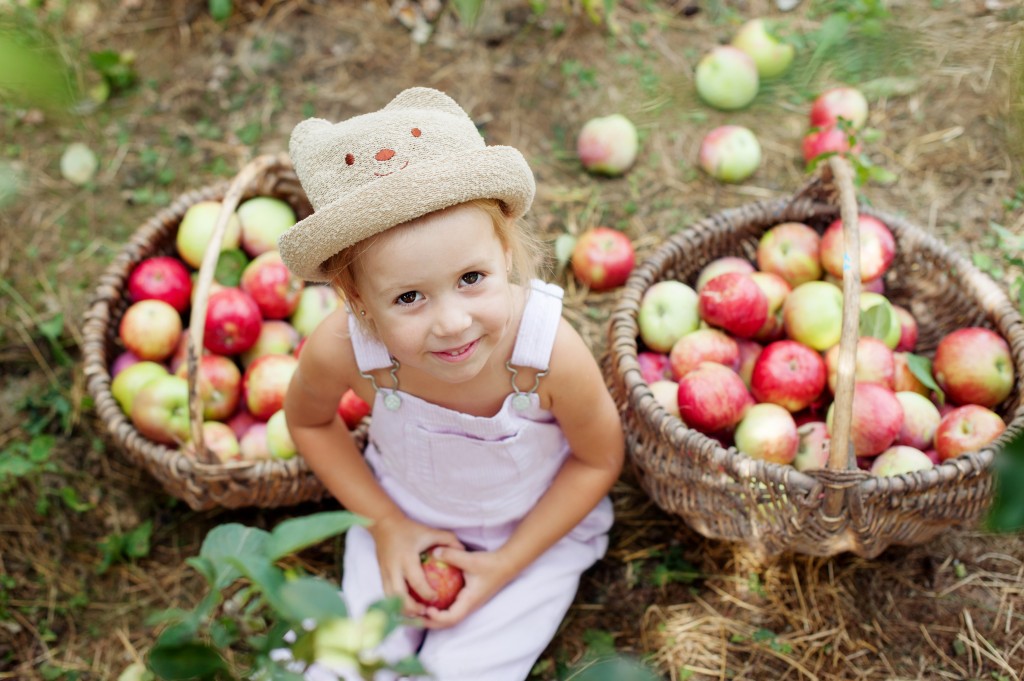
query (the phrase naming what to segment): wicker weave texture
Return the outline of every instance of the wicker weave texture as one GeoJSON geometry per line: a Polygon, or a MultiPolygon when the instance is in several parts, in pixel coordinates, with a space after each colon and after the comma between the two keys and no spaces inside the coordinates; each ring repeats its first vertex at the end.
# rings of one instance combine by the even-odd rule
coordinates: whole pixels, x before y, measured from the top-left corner
{"type": "Polygon", "coordinates": [[[946,244],[902,218],[860,206],[858,211],[881,219],[892,231],[897,243],[897,256],[885,277],[886,297],[910,310],[921,327],[916,353],[931,356],[943,335],[964,326],[983,326],[999,332],[1010,344],[1016,376],[1011,396],[995,409],[1009,423],[1006,432],[990,446],[925,471],[893,477],[876,477],[860,469],[800,472],[789,466],[754,460],[690,428],[659,406],[641,375],[638,359],[638,310],[643,293],[658,280],[676,279],[693,284],[701,268],[716,257],[741,255],[753,261],[759,238],[768,228],[785,221],[801,221],[821,232],[841,214],[837,203],[803,191],[792,198],[755,203],[719,212],[670,237],[634,270],[610,319],[608,351],[602,359],[604,374],[624,420],[630,460],[644,489],[663,510],[677,515],[705,536],[749,544],[755,553],[768,557],[790,552],[827,556],[849,551],[871,558],[892,544],[922,544],[952,526],[974,523],[988,509],[992,491],[991,465],[998,450],[1024,427],[1021,393],[1024,382],[1024,324],[1003,289],[946,244]],[[827,490],[842,490],[842,512],[828,516],[822,504],[827,490]]]}
{"type": "MultiPolygon", "coordinates": [[[[175,239],[179,223],[187,210],[196,203],[208,200],[222,201],[233,183],[226,182],[186,193],[141,225],[101,277],[85,316],[84,326],[83,365],[88,391],[94,400],[97,416],[115,443],[125,451],[132,462],[149,472],[169,494],[184,501],[193,509],[287,506],[325,498],[326,490],[301,458],[220,464],[203,463],[211,457],[186,446],[180,449],[156,443],[142,436],[121,410],[111,392],[110,365],[122,348],[118,339],[118,324],[131,301],[127,294],[127,282],[133,268],[145,258],[160,255],[176,255],[175,239]]],[[[242,187],[242,199],[258,196],[273,196],[289,202],[300,219],[312,211],[286,156],[260,159],[259,170],[242,187]]],[[[364,424],[356,432],[359,446],[364,445],[366,428],[364,424]]]]}

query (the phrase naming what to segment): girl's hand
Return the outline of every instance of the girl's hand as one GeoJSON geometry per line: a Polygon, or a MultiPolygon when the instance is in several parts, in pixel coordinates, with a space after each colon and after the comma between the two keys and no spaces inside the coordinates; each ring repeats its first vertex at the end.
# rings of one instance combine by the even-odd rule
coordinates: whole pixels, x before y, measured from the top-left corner
{"type": "Polygon", "coordinates": [[[465,584],[452,605],[447,610],[439,610],[433,607],[427,607],[423,615],[425,628],[436,629],[452,627],[485,603],[515,577],[516,573],[509,569],[507,560],[497,552],[467,551],[461,548],[439,548],[433,552],[439,559],[462,570],[464,574],[465,584]]]}
{"type": "Polygon", "coordinates": [[[462,545],[454,533],[433,528],[414,521],[402,515],[381,519],[368,528],[374,539],[385,596],[401,596],[404,614],[411,617],[421,617],[426,615],[426,607],[414,600],[409,593],[410,588],[428,600],[436,595],[426,580],[421,564],[420,554],[437,545],[462,549],[462,545]]]}

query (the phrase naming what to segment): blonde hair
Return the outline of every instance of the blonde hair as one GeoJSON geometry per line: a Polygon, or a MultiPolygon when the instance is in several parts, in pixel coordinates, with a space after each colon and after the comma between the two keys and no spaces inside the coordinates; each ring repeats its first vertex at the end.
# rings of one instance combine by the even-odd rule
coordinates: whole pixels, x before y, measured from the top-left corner
{"type": "MultiPolygon", "coordinates": [[[[531,228],[521,219],[510,219],[503,211],[500,200],[492,199],[475,199],[460,205],[478,208],[489,216],[496,236],[503,249],[511,255],[511,266],[509,275],[511,283],[526,284],[537,276],[543,264],[545,253],[541,242],[531,228]]],[[[330,277],[330,283],[349,307],[358,296],[355,277],[360,256],[373,245],[381,235],[377,234],[344,249],[327,260],[324,268],[330,277]]],[[[363,317],[356,317],[368,330],[374,331],[363,317]]]]}

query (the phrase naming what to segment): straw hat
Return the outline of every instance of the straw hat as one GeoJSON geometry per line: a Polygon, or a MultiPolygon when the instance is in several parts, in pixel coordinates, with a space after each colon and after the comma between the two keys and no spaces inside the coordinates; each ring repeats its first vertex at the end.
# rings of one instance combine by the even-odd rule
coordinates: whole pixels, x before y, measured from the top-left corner
{"type": "Polygon", "coordinates": [[[535,192],[535,179],[521,152],[509,146],[487,146],[470,117],[452,98],[432,88],[405,89],[380,111],[365,114],[334,124],[322,119],[306,119],[292,131],[289,150],[298,177],[315,212],[292,227],[279,238],[280,254],[292,273],[309,281],[327,281],[330,275],[322,269],[325,261],[345,248],[392,227],[437,210],[479,198],[499,199],[507,216],[520,217],[530,208],[535,192]]]}

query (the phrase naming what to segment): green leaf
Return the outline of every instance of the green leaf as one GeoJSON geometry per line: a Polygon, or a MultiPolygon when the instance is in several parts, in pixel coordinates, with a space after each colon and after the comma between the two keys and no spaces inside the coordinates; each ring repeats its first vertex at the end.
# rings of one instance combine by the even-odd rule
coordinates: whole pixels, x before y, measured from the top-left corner
{"type": "Polygon", "coordinates": [[[317,544],[326,539],[343,533],[355,525],[365,526],[370,523],[367,519],[347,511],[329,511],[286,520],[275,527],[271,533],[264,548],[264,554],[271,562],[317,544]]]}
{"type": "Polygon", "coordinates": [[[612,655],[615,651],[615,636],[610,632],[602,630],[587,629],[582,633],[582,638],[588,652],[595,656],[612,655]]]}
{"type": "Polygon", "coordinates": [[[281,614],[287,614],[286,608],[282,603],[279,596],[280,589],[285,582],[284,571],[272,564],[266,557],[249,554],[227,559],[233,565],[239,570],[240,574],[249,579],[255,588],[262,593],[267,601],[275,611],[281,614]]]}
{"type": "Polygon", "coordinates": [[[225,663],[217,651],[211,647],[200,643],[193,643],[180,646],[156,646],[151,650],[148,660],[149,667],[164,681],[186,681],[192,679],[212,679],[218,672],[226,669],[225,663]]]}
{"type": "Polygon", "coordinates": [[[156,647],[180,647],[195,642],[200,624],[199,619],[195,613],[191,612],[186,614],[185,618],[169,626],[163,630],[157,640],[156,647]]]}
{"type": "Polygon", "coordinates": [[[217,21],[224,21],[229,18],[232,12],[233,6],[232,0],[209,0],[208,7],[211,17],[217,21]]]}
{"type": "Polygon", "coordinates": [[[557,265],[560,271],[566,267],[570,260],[577,241],[577,237],[567,233],[563,233],[556,238],[554,247],[557,265]]]}
{"type": "Polygon", "coordinates": [[[186,563],[194,569],[211,585],[216,581],[217,575],[216,567],[210,559],[200,556],[195,556],[184,559],[186,563]]]}
{"type": "Polygon", "coordinates": [[[62,502],[71,510],[80,513],[93,509],[94,505],[80,499],[76,490],[69,486],[62,486],[59,492],[62,502]]]}
{"type": "Polygon", "coordinates": [[[127,534],[125,539],[124,550],[125,555],[130,558],[141,558],[149,555],[150,549],[150,540],[152,532],[152,520],[146,520],[127,534]]]}
{"type": "Polygon", "coordinates": [[[63,317],[63,313],[57,313],[54,317],[47,321],[39,323],[37,327],[46,339],[51,341],[55,341],[60,338],[64,328],[63,317]]]}
{"type": "Polygon", "coordinates": [[[913,374],[923,385],[936,393],[940,404],[944,402],[944,393],[935,380],[932,371],[932,361],[926,357],[908,352],[906,355],[908,366],[913,374]]]}
{"type": "Polygon", "coordinates": [[[414,654],[390,665],[390,669],[397,673],[401,677],[407,676],[411,677],[426,676],[428,673],[420,661],[414,654]]]}
{"type": "Polygon", "coordinates": [[[993,466],[995,485],[993,501],[986,519],[986,527],[992,532],[1018,532],[1024,529],[1024,433],[1018,433],[996,457],[993,466]]]}
{"type": "Polygon", "coordinates": [[[333,618],[345,618],[349,614],[337,587],[323,579],[314,577],[301,577],[285,583],[278,591],[281,606],[285,609],[287,617],[295,622],[311,618],[318,622],[333,618]]]}
{"type": "Polygon", "coordinates": [[[461,24],[466,27],[470,27],[474,26],[478,18],[482,8],[484,0],[452,0],[452,5],[458,17],[461,24]]]}
{"type": "Polygon", "coordinates": [[[860,84],[858,88],[868,99],[878,99],[896,96],[905,96],[916,92],[920,86],[920,79],[911,77],[884,76],[860,84]]]}
{"type": "Polygon", "coordinates": [[[859,336],[868,336],[884,340],[889,335],[893,319],[889,312],[888,306],[884,305],[874,305],[861,311],[859,321],[859,336]]]}
{"type": "Polygon", "coordinates": [[[241,576],[236,566],[231,563],[232,559],[245,556],[265,556],[264,550],[270,534],[263,529],[247,527],[237,523],[228,523],[214,528],[209,532],[203,542],[200,552],[200,556],[209,560],[214,568],[216,576],[211,588],[219,590],[229,585],[241,576]]]}

